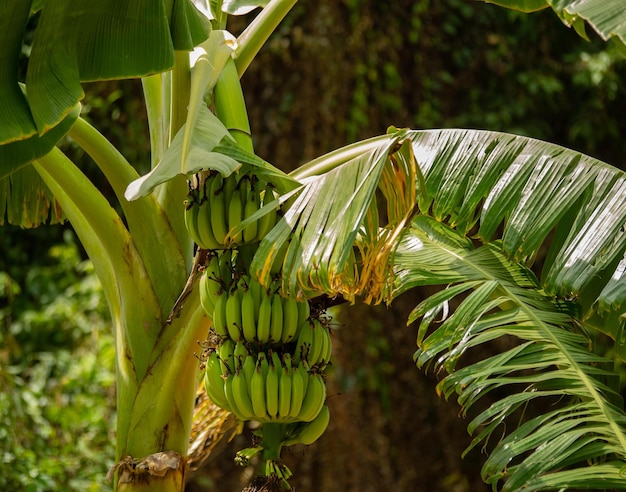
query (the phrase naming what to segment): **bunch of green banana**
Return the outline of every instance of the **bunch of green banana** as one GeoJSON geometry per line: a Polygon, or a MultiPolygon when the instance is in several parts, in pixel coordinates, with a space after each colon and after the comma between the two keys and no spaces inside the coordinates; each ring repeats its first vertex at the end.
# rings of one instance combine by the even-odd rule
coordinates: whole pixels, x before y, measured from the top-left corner
{"type": "Polygon", "coordinates": [[[281,358],[277,352],[259,352],[256,356],[244,342],[233,343],[231,339],[221,342],[219,348],[208,355],[205,372],[205,388],[212,401],[217,405],[229,411],[242,420],[253,420],[263,423],[279,423],[310,422],[316,419],[323,407],[326,399],[326,388],[321,374],[308,368],[305,363],[294,365],[290,353],[285,353],[281,358]]]}
{"type": "MultiPolygon", "coordinates": [[[[246,275],[240,276],[236,284],[229,289],[226,282],[212,280],[211,272],[215,270],[208,267],[202,274],[200,286],[201,302],[206,311],[213,307],[212,315],[214,332],[220,336],[227,336],[236,341],[242,339],[248,342],[262,345],[269,344],[287,344],[300,338],[300,330],[309,327],[310,305],[306,301],[298,302],[294,299],[282,297],[279,293],[264,288],[260,283],[246,275]]],[[[330,345],[326,346],[324,341],[320,340],[324,346],[323,355],[327,353],[330,345]]]]}
{"type": "Polygon", "coordinates": [[[232,246],[259,242],[276,224],[278,209],[273,208],[256,220],[252,221],[235,235],[234,230],[243,220],[248,219],[262,207],[275,200],[272,186],[268,183],[262,183],[253,175],[239,175],[234,173],[225,178],[217,171],[207,177],[200,188],[191,189],[185,204],[185,224],[191,237],[201,249],[211,250],[228,248],[232,246]]]}

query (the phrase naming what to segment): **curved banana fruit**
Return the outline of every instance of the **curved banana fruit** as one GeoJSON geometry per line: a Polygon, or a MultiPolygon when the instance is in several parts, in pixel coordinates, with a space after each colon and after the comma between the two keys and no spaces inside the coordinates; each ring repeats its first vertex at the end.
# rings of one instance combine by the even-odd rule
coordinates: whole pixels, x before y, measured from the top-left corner
{"type": "Polygon", "coordinates": [[[217,243],[223,246],[227,231],[228,233],[226,219],[227,214],[224,190],[224,180],[219,172],[215,177],[212,178],[211,184],[207,198],[209,203],[211,226],[213,234],[217,243]]]}
{"type": "Polygon", "coordinates": [[[193,189],[185,202],[185,207],[184,218],[185,226],[192,240],[197,244],[200,239],[199,237],[197,223],[198,223],[199,205],[197,202],[197,193],[193,189]]]}
{"type": "Polygon", "coordinates": [[[215,303],[213,297],[209,293],[209,283],[211,282],[208,278],[207,272],[206,270],[201,273],[199,283],[199,290],[200,302],[201,306],[207,315],[208,315],[212,320],[215,308],[215,303]]]}
{"type": "MultiPolygon", "coordinates": [[[[274,226],[276,222],[277,214],[277,210],[278,209],[274,208],[261,217],[258,222],[257,231],[257,239],[261,241],[274,226]]],[[[271,185],[267,184],[263,192],[263,206],[264,206],[275,200],[274,194],[271,185]]]]}
{"type": "Polygon", "coordinates": [[[272,301],[272,296],[266,292],[262,293],[262,297],[258,312],[257,331],[256,337],[259,343],[267,343],[270,341],[271,327],[272,301]]]}
{"type": "Polygon", "coordinates": [[[201,249],[212,250],[223,247],[216,239],[212,229],[212,221],[211,217],[212,211],[208,203],[206,201],[200,204],[197,216],[196,231],[197,231],[198,239],[197,244],[201,249]]]}
{"type": "Polygon", "coordinates": [[[240,420],[245,420],[245,417],[243,413],[239,408],[236,403],[234,395],[232,382],[234,378],[234,374],[230,374],[224,378],[224,392],[232,413],[240,420]]]}
{"type": "Polygon", "coordinates": [[[314,363],[311,359],[313,336],[313,332],[311,320],[306,320],[299,328],[299,335],[296,344],[296,351],[294,355],[297,363],[305,360],[311,367],[314,363]]]}
{"type": "Polygon", "coordinates": [[[278,415],[283,419],[289,417],[290,413],[292,388],[293,383],[292,378],[293,371],[292,371],[290,354],[286,353],[283,357],[282,371],[279,380],[279,384],[278,415]]]}
{"type": "Polygon", "coordinates": [[[257,357],[251,354],[249,354],[244,357],[241,367],[247,383],[248,383],[248,393],[250,393],[250,385],[251,379],[254,373],[257,362],[257,357]]]}
{"type": "Polygon", "coordinates": [[[249,286],[248,289],[243,292],[241,296],[241,325],[243,337],[247,342],[254,342],[257,336],[256,315],[256,308],[253,294],[251,289],[249,286]]]}
{"type": "Polygon", "coordinates": [[[228,411],[231,411],[224,392],[224,381],[222,377],[222,373],[220,363],[217,352],[213,349],[207,358],[204,377],[204,387],[207,394],[213,403],[222,408],[228,411]]]}
{"type": "MultiPolygon", "coordinates": [[[[244,220],[249,218],[259,210],[259,195],[252,183],[248,180],[247,188],[249,189],[245,202],[243,216],[244,214],[244,220]]],[[[242,238],[244,243],[249,243],[253,242],[257,239],[258,221],[253,221],[243,229],[242,238]]]]}
{"type": "Polygon", "coordinates": [[[228,333],[226,317],[226,303],[228,299],[228,294],[225,290],[219,297],[216,302],[212,317],[213,319],[213,328],[216,334],[222,337],[227,337],[228,333]]]}
{"type": "Polygon", "coordinates": [[[296,300],[292,298],[282,298],[283,322],[282,333],[280,341],[282,343],[288,343],[296,337],[298,325],[298,304],[296,300]]]}
{"type": "Polygon", "coordinates": [[[288,446],[297,444],[310,445],[321,437],[326,430],[330,421],[330,411],[328,405],[323,405],[323,407],[315,418],[311,421],[301,426],[295,436],[288,439],[283,442],[283,445],[288,446]]]}
{"type": "Polygon", "coordinates": [[[280,343],[282,337],[283,327],[283,305],[281,296],[277,294],[272,295],[271,308],[270,331],[270,343],[280,343]]]}
{"type": "Polygon", "coordinates": [[[277,417],[278,413],[279,393],[279,386],[281,366],[275,363],[274,357],[272,357],[266,379],[266,406],[267,412],[270,417],[277,417]]]}
{"type": "Polygon", "coordinates": [[[326,387],[321,375],[310,373],[306,392],[298,418],[300,420],[306,422],[312,421],[318,414],[324,405],[326,398],[326,387]]]}
{"type": "MultiPolygon", "coordinates": [[[[293,419],[297,419],[301,409],[305,394],[305,389],[302,371],[297,366],[291,368],[292,372],[291,377],[291,396],[290,407],[288,416],[293,419]]],[[[305,371],[304,375],[308,378],[308,374],[305,371]]]]}
{"type": "MultiPolygon", "coordinates": [[[[235,189],[232,193],[228,206],[228,226],[229,234],[243,219],[243,206],[240,189],[235,189]]],[[[240,232],[230,237],[231,243],[240,243],[242,238],[242,232],[240,232]]]]}
{"type": "Polygon", "coordinates": [[[263,373],[262,365],[266,355],[262,352],[258,354],[257,363],[253,374],[249,381],[250,391],[250,396],[254,413],[256,419],[263,421],[267,419],[266,396],[266,392],[265,388],[266,382],[266,377],[263,373]]]}
{"type": "Polygon", "coordinates": [[[225,308],[226,316],[226,324],[228,333],[231,339],[235,341],[239,341],[242,335],[241,329],[242,323],[241,296],[241,290],[236,289],[228,295],[225,308]]]}
{"type": "Polygon", "coordinates": [[[230,339],[226,339],[222,341],[218,347],[218,355],[220,363],[221,371],[223,377],[229,374],[233,374],[235,370],[234,357],[234,353],[235,343],[230,339]]]}
{"type": "Polygon", "coordinates": [[[247,381],[243,370],[238,370],[233,376],[231,381],[233,398],[241,415],[241,420],[249,420],[254,418],[254,413],[251,399],[250,398],[247,381]]]}

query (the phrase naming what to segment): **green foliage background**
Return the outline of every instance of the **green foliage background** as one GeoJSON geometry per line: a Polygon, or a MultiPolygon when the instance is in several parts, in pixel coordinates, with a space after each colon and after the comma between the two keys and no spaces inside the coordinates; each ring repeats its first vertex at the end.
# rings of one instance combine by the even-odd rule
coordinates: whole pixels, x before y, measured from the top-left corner
{"type": "MultiPolygon", "coordinates": [[[[299,3],[243,78],[257,153],[286,169],[347,143],[384,132],[388,125],[422,128],[468,127],[514,132],[562,144],[624,168],[626,152],[620,136],[626,133],[626,88],[626,65],[610,46],[594,38],[587,44],[549,12],[526,15],[467,0],[426,0],[383,2],[372,0],[323,0],[299,3]]],[[[104,477],[113,457],[114,401],[114,344],[108,325],[106,306],[92,268],[67,227],[51,227],[29,232],[5,226],[0,232],[0,490],[99,490],[108,487],[104,477]]],[[[429,380],[420,380],[411,360],[413,334],[408,330],[386,331],[390,326],[403,327],[402,301],[395,312],[373,307],[349,312],[355,330],[346,324],[336,334],[335,390],[354,407],[354,416],[371,419],[370,440],[356,434],[351,437],[383,448],[362,450],[360,461],[366,464],[386,453],[397,465],[386,463],[357,475],[333,476],[334,489],[323,478],[333,474],[332,467],[312,481],[324,461],[301,459],[309,467],[296,470],[303,478],[298,490],[366,490],[382,480],[396,480],[396,491],[422,480],[427,490],[479,490],[478,472],[470,455],[465,468],[445,468],[453,460],[458,460],[464,446],[462,426],[442,447],[439,466],[426,463],[423,470],[398,473],[392,468],[407,462],[395,444],[382,440],[390,425],[403,426],[401,405],[413,408],[413,417],[448,432],[429,380]],[[407,389],[409,384],[421,384],[418,390],[407,389]],[[434,483],[427,473],[440,474],[434,483]]],[[[139,81],[118,81],[87,84],[83,112],[143,173],[149,164],[149,144],[139,81]]],[[[221,490],[237,490],[239,477],[230,477],[221,470],[232,470],[232,453],[226,451],[212,466],[194,477],[189,490],[211,490],[211,483],[221,490]]],[[[86,156],[68,141],[63,145],[102,190],[109,186],[86,156]]],[[[338,444],[322,441],[330,453],[343,451],[338,444]]],[[[351,415],[336,413],[336,421],[346,423],[351,415]]],[[[232,26],[234,32],[244,27],[248,16],[232,26]]],[[[425,442],[442,434],[421,433],[425,442]]]]}

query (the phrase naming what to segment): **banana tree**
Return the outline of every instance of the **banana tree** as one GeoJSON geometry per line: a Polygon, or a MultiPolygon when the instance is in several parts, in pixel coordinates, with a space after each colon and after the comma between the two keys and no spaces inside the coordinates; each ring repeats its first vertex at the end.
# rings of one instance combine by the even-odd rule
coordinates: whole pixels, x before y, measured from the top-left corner
{"type": "MultiPolygon", "coordinates": [[[[0,7],[5,69],[0,80],[0,219],[24,226],[69,219],[94,264],[106,292],[117,342],[117,463],[111,475],[117,490],[183,490],[189,454],[189,443],[201,365],[195,354],[198,340],[207,340],[213,316],[204,309],[198,284],[213,255],[184,220],[203,181],[248,173],[273,184],[261,207],[230,228],[215,249],[229,249],[226,244],[280,207],[280,219],[244,254],[249,277],[301,302],[325,298],[388,303],[417,286],[440,285],[440,292],[417,302],[409,322],[419,320],[415,363],[445,374],[436,390],[446,398],[456,394],[463,413],[470,413],[471,448],[483,444],[490,452],[482,471],[484,480],[501,490],[626,489],[626,420],[613,358],[626,356],[625,316],[626,284],[626,175],[614,167],[562,147],[520,136],[475,130],[411,130],[391,128],[387,134],[339,149],[303,165],[289,175],[255,155],[239,80],[261,46],[297,0],[160,0],[106,0],[96,7],[76,1],[56,2],[11,0],[0,7]],[[152,170],[143,177],[97,130],[80,117],[81,81],[141,76],[150,126],[152,170]],[[122,209],[121,216],[56,144],[66,134],[90,155],[110,182],[122,209]],[[32,15],[39,16],[25,83],[17,80],[24,28],[32,15]],[[258,9],[263,9],[237,38],[226,30],[228,17],[258,9]],[[500,338],[508,340],[508,349],[477,362],[471,355],[476,347],[500,338]],[[602,333],[613,339],[611,356],[597,353],[593,342],[602,333]],[[549,411],[524,419],[526,411],[542,402],[549,411]],[[496,393],[496,403],[485,409],[481,397],[496,393]]],[[[624,14],[617,0],[560,1],[514,0],[493,2],[528,11],[549,7],[583,35],[585,22],[624,49],[624,14]]],[[[205,425],[218,435],[234,424],[227,411],[215,411],[205,425]]]]}

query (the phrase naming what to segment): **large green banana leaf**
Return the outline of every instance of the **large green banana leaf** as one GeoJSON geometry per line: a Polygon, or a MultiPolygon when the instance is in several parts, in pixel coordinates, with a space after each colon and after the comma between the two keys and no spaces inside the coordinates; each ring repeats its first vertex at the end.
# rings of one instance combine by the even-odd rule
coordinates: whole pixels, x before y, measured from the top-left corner
{"type": "MultiPolygon", "coordinates": [[[[593,331],[600,328],[615,339],[615,351],[625,357],[624,342],[626,219],[626,174],[612,166],[570,150],[533,139],[494,132],[466,130],[396,132],[330,154],[292,174],[303,183],[286,215],[258,250],[264,258],[288,243],[285,277],[297,280],[306,294],[318,291],[328,295],[367,296],[374,280],[390,279],[387,301],[422,285],[439,285],[442,290],[418,304],[409,321],[419,320],[416,364],[448,373],[437,388],[446,398],[456,393],[464,414],[473,412],[469,429],[475,436],[470,448],[486,442],[491,452],[482,471],[484,480],[503,490],[603,489],[626,488],[623,472],[626,466],[626,418],[612,361],[593,352],[593,331]],[[475,347],[499,338],[507,349],[469,365],[475,347]],[[385,217],[376,240],[372,240],[372,204],[378,202],[385,217]],[[412,182],[417,194],[393,193],[384,178],[393,169],[397,190],[412,182]],[[389,258],[387,274],[368,265],[389,257],[379,253],[392,242],[395,253],[389,258]],[[550,411],[523,421],[524,413],[543,402],[550,411]],[[477,402],[487,394],[496,401],[488,408],[477,402]],[[364,283],[358,280],[367,270],[379,272],[364,283]],[[390,233],[402,225],[401,234],[390,233]]],[[[263,272],[261,259],[255,257],[256,275],[263,272]]],[[[285,288],[293,294],[294,284],[288,279],[285,288]]]]}
{"type": "MultiPolygon", "coordinates": [[[[190,50],[208,36],[210,25],[207,19],[197,11],[191,0],[105,0],[94,2],[75,0],[49,1],[7,0],[0,3],[0,66],[0,172],[0,190],[16,190],[19,182],[26,182],[23,176],[35,174],[26,170],[21,171],[22,177],[8,176],[33,160],[48,153],[71,126],[78,113],[79,101],[83,96],[81,81],[136,77],[171,69],[174,63],[174,50],[190,50]],[[18,63],[23,43],[24,33],[30,14],[39,16],[24,85],[18,80],[18,63]]],[[[48,210],[57,208],[48,190],[38,178],[27,186],[33,195],[25,197],[23,186],[16,191],[0,194],[0,210],[15,211],[24,206],[29,216],[22,218],[16,213],[5,215],[9,222],[21,225],[34,225],[59,218],[59,214],[48,215],[48,210]]],[[[0,223],[6,218],[2,213],[0,223]]]]}

